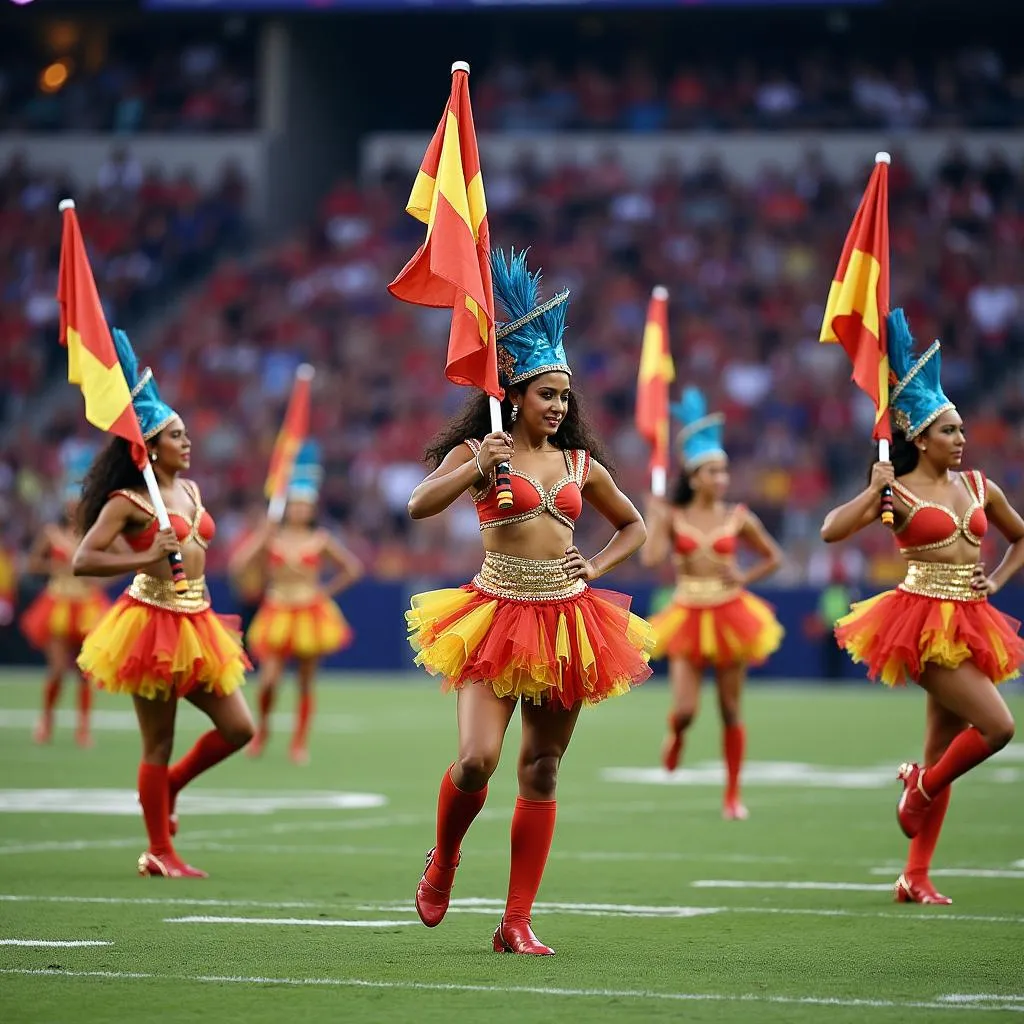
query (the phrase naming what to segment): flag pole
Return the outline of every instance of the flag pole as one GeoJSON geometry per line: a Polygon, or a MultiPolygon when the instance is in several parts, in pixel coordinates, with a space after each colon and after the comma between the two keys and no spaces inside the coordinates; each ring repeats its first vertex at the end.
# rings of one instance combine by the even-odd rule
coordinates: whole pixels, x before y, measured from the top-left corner
{"type": "MultiPolygon", "coordinates": [[[[880,519],[884,526],[893,527],[895,522],[893,500],[891,487],[886,486],[881,493],[880,504],[880,519]]],[[[878,440],[878,459],[882,462],[890,462],[890,443],[886,437],[878,440]]],[[[885,151],[878,151],[875,156],[875,163],[891,164],[891,155],[885,151]]],[[[880,312],[883,317],[889,314],[889,309],[880,312]]],[[[889,295],[885,297],[888,306],[889,295]]]]}
{"type": "MultiPolygon", "coordinates": [[[[277,490],[272,496],[268,505],[268,519],[273,523],[277,524],[282,521],[287,502],[287,494],[290,482],[291,467],[288,472],[282,475],[283,479],[277,490]]],[[[315,369],[311,364],[303,363],[296,368],[296,386],[299,381],[311,382],[315,375],[315,369]]]]}
{"type": "MultiPolygon", "coordinates": [[[[171,529],[171,525],[164,500],[151,462],[147,461],[141,472],[161,530],[171,529]]],[[[168,561],[171,571],[174,590],[179,594],[187,593],[188,585],[182,556],[179,550],[168,555],[168,561]]],[[[76,211],[75,199],[66,198],[59,202],[58,209],[61,214],[67,210],[76,211]]],[[[135,415],[133,406],[131,412],[135,415]]]]}
{"type": "MultiPolygon", "coordinates": [[[[667,448],[659,453],[656,446],[653,454],[656,459],[660,453],[665,459],[660,463],[652,463],[650,470],[651,480],[651,492],[655,497],[664,498],[667,490],[667,464],[668,453],[667,448]]],[[[652,298],[664,302],[668,301],[668,289],[658,284],[652,291],[652,298]]],[[[668,337],[663,340],[668,352],[668,337]]],[[[664,428],[668,429],[667,422],[664,428]]],[[[666,381],[665,388],[669,385],[666,381]]]]}

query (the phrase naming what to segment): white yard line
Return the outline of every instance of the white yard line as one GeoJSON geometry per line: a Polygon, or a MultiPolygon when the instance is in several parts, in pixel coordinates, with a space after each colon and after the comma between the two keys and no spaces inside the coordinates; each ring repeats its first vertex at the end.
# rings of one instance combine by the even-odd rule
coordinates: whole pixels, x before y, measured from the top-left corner
{"type": "Polygon", "coordinates": [[[639,989],[596,989],[537,986],[512,986],[382,980],[358,978],[306,978],[162,974],[138,972],[78,971],[0,968],[1,974],[54,978],[191,982],[201,984],[235,984],[249,986],[285,986],[297,988],[316,987],[449,993],[462,992],[502,996],[525,995],[571,999],[627,1000],[635,1002],[734,1003],[874,1009],[1006,1011],[1022,1009],[1010,1003],[993,1004],[989,998],[983,996],[973,1003],[960,996],[957,1002],[941,996],[928,1000],[888,1000],[814,996],[766,995],[762,993],[734,993],[668,992],[639,989]]]}
{"type": "Polygon", "coordinates": [[[229,917],[202,915],[192,915],[173,918],[165,918],[163,923],[176,924],[213,924],[324,927],[388,928],[420,925],[420,921],[404,920],[378,920],[356,919],[288,918],[229,917]]]}
{"type": "Polygon", "coordinates": [[[0,946],[8,946],[42,948],[68,948],[91,947],[102,947],[114,945],[112,941],[98,940],[50,940],[34,939],[0,938],[0,946]]]}
{"type": "Polygon", "coordinates": [[[800,881],[729,880],[703,879],[690,882],[692,888],[717,889],[793,890],[825,891],[880,892],[888,892],[892,890],[892,884],[800,881]]]}
{"type": "MultiPolygon", "coordinates": [[[[95,732],[138,732],[137,717],[131,712],[100,710],[93,711],[90,717],[90,727],[95,732]]],[[[334,713],[322,713],[315,716],[315,732],[330,734],[352,734],[364,730],[366,726],[365,720],[356,716],[334,713]]],[[[15,709],[0,709],[0,729],[24,730],[29,733],[38,722],[39,714],[38,710],[21,708],[15,709]]],[[[57,709],[55,717],[56,729],[73,731],[77,724],[77,712],[70,709],[57,709]]]]}
{"type": "MultiPolygon", "coordinates": [[[[1024,880],[1024,870],[987,869],[979,868],[943,868],[929,870],[930,877],[970,878],[993,879],[1003,879],[1024,880]]],[[[877,875],[889,874],[891,869],[873,868],[870,874],[877,875]]]]}

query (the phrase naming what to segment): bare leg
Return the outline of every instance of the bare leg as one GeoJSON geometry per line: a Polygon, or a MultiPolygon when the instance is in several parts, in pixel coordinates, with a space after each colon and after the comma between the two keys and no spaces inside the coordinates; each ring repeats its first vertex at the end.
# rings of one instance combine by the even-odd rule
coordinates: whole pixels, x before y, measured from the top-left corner
{"type": "Polygon", "coordinates": [[[58,637],[50,640],[45,651],[47,667],[47,676],[43,685],[43,703],[41,716],[33,735],[35,742],[42,744],[49,742],[52,736],[55,709],[60,695],[64,675],[70,666],[70,651],[66,642],[58,637]]]}
{"type": "Polygon", "coordinates": [[[741,720],[741,698],[746,676],[746,665],[739,664],[718,669],[716,676],[718,701],[723,727],[723,755],[726,767],[727,780],[723,811],[724,816],[731,820],[744,820],[749,815],[740,798],[740,777],[746,744],[745,729],[741,720]]]}
{"type": "Polygon", "coordinates": [[[297,660],[298,706],[290,753],[292,761],[297,764],[308,764],[308,734],[310,722],[314,709],[314,680],[318,665],[318,658],[302,658],[297,660]]]}
{"type": "Polygon", "coordinates": [[[702,671],[699,667],[682,658],[672,658],[669,663],[669,679],[672,702],[668,719],[669,732],[662,749],[662,763],[667,771],[674,771],[678,765],[682,752],[685,732],[695,720],[699,707],[702,671]]]}
{"type": "Polygon", "coordinates": [[[259,722],[255,737],[248,750],[248,755],[254,757],[259,756],[269,737],[269,721],[276,697],[277,689],[284,667],[283,660],[275,655],[269,654],[261,660],[260,685],[258,698],[259,722]]]}

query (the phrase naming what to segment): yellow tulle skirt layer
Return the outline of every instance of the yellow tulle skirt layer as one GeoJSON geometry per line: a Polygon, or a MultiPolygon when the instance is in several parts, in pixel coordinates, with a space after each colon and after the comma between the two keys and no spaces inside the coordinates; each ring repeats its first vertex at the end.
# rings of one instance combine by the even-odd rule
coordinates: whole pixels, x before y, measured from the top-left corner
{"type": "Polygon", "coordinates": [[[654,658],[682,658],[699,667],[722,668],[738,664],[759,665],[778,649],[784,636],[784,629],[777,620],[772,606],[752,593],[740,591],[736,596],[712,606],[686,603],[676,598],[663,610],[650,618],[656,639],[654,658]]]}
{"type": "Polygon", "coordinates": [[[1024,643],[1018,634],[1020,623],[995,609],[987,600],[943,600],[895,589],[854,604],[850,612],[835,624],[836,640],[856,662],[867,664],[870,678],[892,686],[918,680],[926,664],[933,663],[946,668],[955,668],[969,659],[996,684],[1017,676],[1024,657],[1024,643]]]}
{"type": "Polygon", "coordinates": [[[321,595],[307,604],[295,605],[276,602],[271,595],[263,601],[249,628],[246,638],[249,650],[259,659],[274,656],[284,659],[295,658],[319,658],[346,648],[351,644],[354,634],[336,603],[325,595],[321,595]]]}
{"type": "Polygon", "coordinates": [[[471,584],[461,588],[428,592],[414,596],[406,617],[417,664],[443,679],[443,690],[458,689],[469,683],[489,684],[498,697],[515,697],[566,709],[581,703],[590,705],[627,691],[650,676],[649,660],[654,638],[648,623],[630,612],[628,596],[584,587],[577,595],[542,600],[512,598],[488,593],[471,584]]]}
{"type": "Polygon", "coordinates": [[[243,685],[245,671],[251,667],[242,647],[239,622],[236,616],[221,616],[208,609],[192,614],[176,612],[139,602],[126,594],[121,596],[85,640],[77,663],[88,679],[101,689],[153,699],[181,698],[198,689],[224,696],[243,685]]]}
{"type": "Polygon", "coordinates": [[[80,597],[63,596],[48,588],[33,601],[22,615],[19,624],[23,635],[36,650],[44,650],[54,640],[62,640],[76,647],[80,645],[88,633],[92,631],[110,607],[110,601],[102,592],[97,590],[80,597]]]}

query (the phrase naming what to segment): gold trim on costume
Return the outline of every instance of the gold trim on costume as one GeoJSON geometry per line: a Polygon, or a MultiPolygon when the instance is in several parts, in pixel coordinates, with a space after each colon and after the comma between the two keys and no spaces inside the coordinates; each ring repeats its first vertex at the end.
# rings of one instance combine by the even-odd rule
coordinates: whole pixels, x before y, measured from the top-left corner
{"type": "Polygon", "coordinates": [[[940,600],[968,602],[985,600],[987,595],[972,588],[971,581],[976,563],[968,564],[951,564],[909,560],[906,578],[897,588],[906,592],[940,600]]]}
{"type": "Polygon", "coordinates": [[[704,577],[684,576],[678,578],[673,596],[674,601],[684,605],[702,607],[711,607],[726,603],[739,595],[741,589],[734,584],[730,584],[718,576],[704,577]]]}
{"type": "Polygon", "coordinates": [[[80,578],[69,576],[57,576],[51,578],[47,584],[46,591],[49,595],[55,598],[73,600],[86,600],[91,597],[94,592],[93,585],[80,578]]]}
{"type": "Polygon", "coordinates": [[[183,594],[179,594],[174,590],[175,585],[172,580],[163,579],[140,572],[134,578],[127,591],[129,597],[141,603],[176,613],[197,614],[207,610],[210,606],[206,591],[205,577],[186,580],[188,590],[183,594]]]}
{"type": "Polygon", "coordinates": [[[288,607],[297,607],[309,605],[318,601],[321,595],[321,590],[317,585],[307,580],[273,582],[267,589],[267,601],[273,603],[288,607]]]}
{"type": "Polygon", "coordinates": [[[473,586],[484,593],[495,597],[523,601],[564,600],[579,596],[588,588],[583,579],[568,579],[562,559],[544,560],[523,558],[495,552],[486,552],[484,561],[480,571],[473,579],[473,586]]]}

